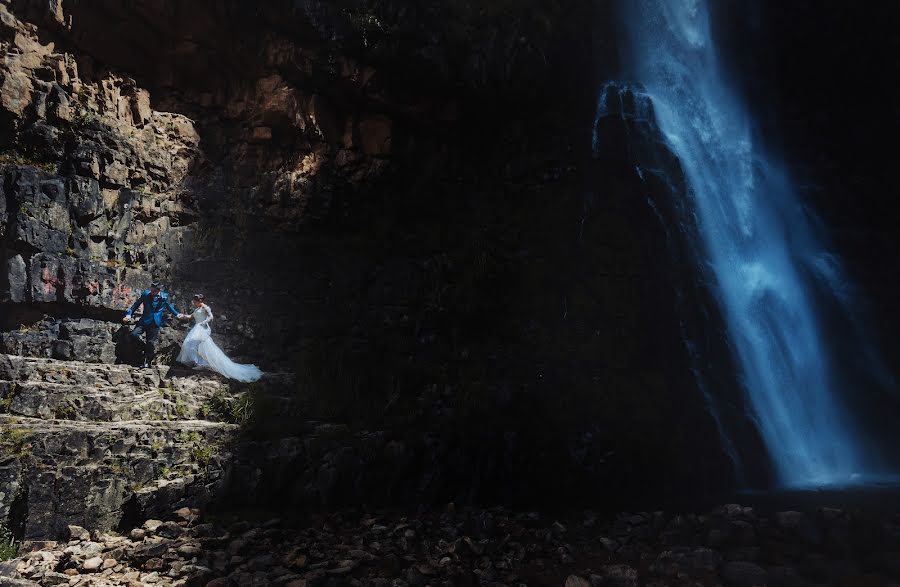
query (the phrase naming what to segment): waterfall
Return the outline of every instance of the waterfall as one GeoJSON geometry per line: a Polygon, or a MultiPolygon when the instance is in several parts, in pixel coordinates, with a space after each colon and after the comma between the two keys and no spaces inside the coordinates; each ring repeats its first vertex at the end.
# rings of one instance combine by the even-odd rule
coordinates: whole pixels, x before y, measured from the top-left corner
{"type": "MultiPolygon", "coordinates": [[[[825,341],[822,304],[816,302],[823,291],[845,308],[850,302],[839,262],[825,247],[785,174],[755,139],[749,113],[730,84],[711,37],[709,10],[704,0],[621,0],[625,25],[625,72],[646,91],[659,129],[682,166],[688,186],[688,206],[696,219],[701,270],[709,273],[748,402],[781,484],[786,487],[848,484],[873,473],[868,451],[842,394],[854,392],[840,386],[833,370],[838,363],[825,341]]],[[[606,105],[605,88],[599,99],[598,118],[606,105]]]]}

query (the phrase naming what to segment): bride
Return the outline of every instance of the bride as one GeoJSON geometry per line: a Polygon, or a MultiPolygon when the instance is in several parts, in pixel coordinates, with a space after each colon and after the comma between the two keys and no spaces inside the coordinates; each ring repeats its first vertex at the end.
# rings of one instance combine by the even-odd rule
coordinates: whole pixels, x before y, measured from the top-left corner
{"type": "Polygon", "coordinates": [[[176,361],[196,369],[205,368],[215,371],[228,378],[244,382],[252,382],[261,378],[262,372],[256,365],[238,364],[229,359],[225,354],[214,342],[211,337],[209,325],[213,318],[212,312],[209,306],[204,303],[204,297],[201,293],[193,296],[192,303],[194,310],[190,315],[184,314],[178,317],[185,320],[193,317],[194,325],[188,333],[176,361]]]}

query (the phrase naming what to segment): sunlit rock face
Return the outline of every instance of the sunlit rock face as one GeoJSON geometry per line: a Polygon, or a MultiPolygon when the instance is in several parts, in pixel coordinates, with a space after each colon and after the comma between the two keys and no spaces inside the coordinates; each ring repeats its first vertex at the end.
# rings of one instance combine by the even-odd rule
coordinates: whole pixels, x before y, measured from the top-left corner
{"type": "MultiPolygon", "coordinates": [[[[276,266],[297,253],[295,236],[300,226],[323,221],[332,215],[332,198],[337,191],[345,198],[382,175],[390,158],[394,128],[391,117],[359,107],[336,112],[332,99],[284,78],[279,68],[292,68],[301,77],[314,75],[315,57],[289,41],[254,38],[258,50],[266,52],[240,75],[228,75],[232,66],[220,64],[213,74],[198,78],[198,66],[189,59],[168,64],[164,72],[135,56],[170,46],[163,37],[123,46],[144,48],[136,53],[116,50],[116,44],[93,45],[91,39],[109,38],[92,29],[95,18],[86,19],[84,30],[77,2],[68,13],[59,4],[49,13],[45,4],[21,2],[4,20],[7,56],[4,66],[4,172],[5,298],[10,304],[4,336],[3,351],[85,359],[58,334],[60,319],[107,320],[126,307],[152,275],[167,283],[184,308],[187,294],[209,288],[219,309],[220,335],[226,347],[238,353],[254,348],[254,325],[265,320],[266,308],[279,307],[296,314],[297,297],[322,299],[322,293],[299,293],[297,281],[276,266]],[[131,78],[102,66],[97,59],[131,67],[162,88],[151,106],[150,93],[131,78]],[[54,36],[98,51],[67,53],[55,50],[54,36]],[[268,291],[268,300],[247,295],[255,290],[268,291]],[[173,75],[184,85],[172,96],[173,75]],[[15,18],[32,17],[42,28],[15,18]],[[240,297],[241,313],[231,312],[240,297]]],[[[358,93],[374,74],[346,60],[333,83],[347,83],[346,94],[358,93]]],[[[267,332],[274,360],[285,360],[287,328],[267,332]]],[[[92,332],[102,344],[111,344],[116,331],[98,322],[92,332]]],[[[192,35],[203,35],[202,20],[184,21],[192,35]]],[[[330,286],[304,279],[306,290],[330,286]]],[[[105,352],[90,358],[109,360],[115,353],[105,352]]]]}

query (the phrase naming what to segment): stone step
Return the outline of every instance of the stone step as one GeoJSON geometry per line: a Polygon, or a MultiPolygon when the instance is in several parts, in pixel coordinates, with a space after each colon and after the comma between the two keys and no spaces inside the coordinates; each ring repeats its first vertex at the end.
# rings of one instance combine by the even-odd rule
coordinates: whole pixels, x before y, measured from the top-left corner
{"type": "MultiPolygon", "coordinates": [[[[214,381],[240,387],[246,385],[226,379],[213,372],[189,369],[181,367],[157,366],[146,369],[137,368],[129,365],[94,363],[0,354],[0,381],[44,381],[56,383],[71,383],[97,385],[112,385],[131,384],[146,387],[169,387],[179,380],[204,381],[214,381]]],[[[255,385],[276,386],[289,386],[293,384],[293,375],[288,373],[265,373],[260,381],[255,385]]]]}
{"type": "Polygon", "coordinates": [[[60,383],[115,386],[125,384],[139,385],[145,387],[159,387],[164,378],[164,373],[160,368],[146,369],[138,369],[125,365],[115,365],[69,361],[8,355],[0,355],[0,381],[43,381],[53,383],[60,383]]]}
{"type": "Polygon", "coordinates": [[[284,413],[295,399],[293,377],[288,374],[267,374],[258,382],[251,384],[232,382],[216,374],[163,367],[140,369],[124,365],[108,365],[0,355],[0,413],[45,419],[61,419],[85,421],[172,420],[208,419],[218,421],[239,421],[246,416],[249,391],[268,406],[277,405],[276,413],[284,413]]]}
{"type": "Polygon", "coordinates": [[[64,533],[66,525],[74,523],[90,527],[115,528],[129,506],[151,512],[157,503],[165,503],[167,508],[180,501],[199,503],[210,500],[224,483],[224,472],[240,432],[239,426],[200,420],[162,421],[80,422],[9,416],[0,416],[0,519],[7,519],[13,509],[24,515],[26,537],[57,536],[64,533]]]}
{"type": "Polygon", "coordinates": [[[53,455],[58,461],[67,465],[96,465],[100,463],[118,461],[122,457],[154,460],[159,455],[166,455],[168,462],[181,463],[189,454],[185,452],[179,456],[178,452],[190,448],[211,447],[231,438],[241,430],[238,425],[203,420],[159,421],[138,420],[109,422],[92,422],[61,420],[53,420],[5,415],[0,415],[0,446],[6,449],[21,447],[25,451],[5,450],[5,455],[37,457],[44,455],[53,455]]]}
{"type": "Polygon", "coordinates": [[[238,396],[228,392],[228,388],[215,382],[203,382],[193,385],[183,381],[171,387],[157,387],[146,389],[125,384],[114,386],[100,386],[85,384],[56,383],[43,381],[0,381],[0,411],[12,415],[48,419],[59,419],[85,421],[183,420],[222,419],[215,414],[226,404],[237,400],[238,396]]]}
{"type": "MultiPolygon", "coordinates": [[[[151,517],[170,511],[174,503],[197,507],[224,495],[226,486],[235,486],[235,475],[245,484],[258,477],[257,452],[248,448],[243,425],[271,427],[277,422],[300,425],[303,414],[291,374],[267,374],[255,384],[234,383],[215,374],[168,367],[140,369],[129,366],[0,355],[0,520],[23,519],[25,538],[64,536],[68,523],[109,530],[136,512],[151,517]],[[236,469],[234,455],[239,449],[241,466],[236,469]]],[[[277,457],[267,459],[267,466],[290,476],[304,460],[290,447],[301,446],[297,438],[291,442],[277,441],[277,457]]]]}

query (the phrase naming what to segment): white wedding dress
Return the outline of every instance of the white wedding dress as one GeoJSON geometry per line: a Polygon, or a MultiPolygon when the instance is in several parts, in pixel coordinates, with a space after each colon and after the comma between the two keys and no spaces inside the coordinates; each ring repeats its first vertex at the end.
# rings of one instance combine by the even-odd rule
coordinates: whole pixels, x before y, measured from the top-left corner
{"type": "Polygon", "coordinates": [[[188,366],[199,369],[203,368],[213,370],[228,378],[244,382],[253,382],[261,378],[262,372],[257,366],[248,364],[238,364],[228,358],[225,354],[214,342],[211,337],[210,321],[214,318],[211,309],[205,304],[193,311],[194,325],[188,333],[182,345],[177,361],[188,366]]]}

